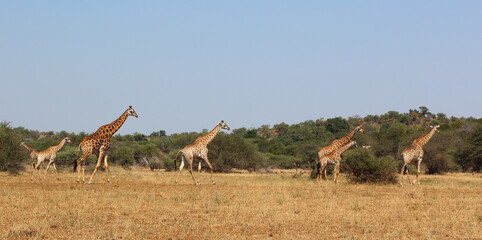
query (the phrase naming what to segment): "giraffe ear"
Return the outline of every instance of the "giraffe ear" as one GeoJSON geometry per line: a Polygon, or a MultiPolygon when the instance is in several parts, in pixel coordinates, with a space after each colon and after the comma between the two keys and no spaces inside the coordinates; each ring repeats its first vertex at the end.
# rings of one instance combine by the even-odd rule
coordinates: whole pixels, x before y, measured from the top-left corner
{"type": "Polygon", "coordinates": [[[431,128],[433,128],[432,124],[430,127],[431,128]]]}

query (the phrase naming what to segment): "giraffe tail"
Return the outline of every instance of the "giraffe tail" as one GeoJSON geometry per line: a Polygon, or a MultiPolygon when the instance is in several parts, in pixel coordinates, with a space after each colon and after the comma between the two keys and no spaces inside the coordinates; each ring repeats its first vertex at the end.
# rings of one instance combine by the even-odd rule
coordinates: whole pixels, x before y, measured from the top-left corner
{"type": "Polygon", "coordinates": [[[407,165],[405,165],[404,168],[403,173],[404,175],[407,174],[407,165]]]}
{"type": "Polygon", "coordinates": [[[74,160],[74,164],[73,171],[75,172],[77,169],[77,161],[80,151],[80,146],[79,146],[76,156],[74,160]]]}
{"type": "Polygon", "coordinates": [[[177,159],[179,155],[179,153],[182,151],[180,150],[179,149],[178,153],[177,153],[175,158],[174,159],[174,164],[175,166],[174,171],[176,171],[177,167],[177,159]]]}

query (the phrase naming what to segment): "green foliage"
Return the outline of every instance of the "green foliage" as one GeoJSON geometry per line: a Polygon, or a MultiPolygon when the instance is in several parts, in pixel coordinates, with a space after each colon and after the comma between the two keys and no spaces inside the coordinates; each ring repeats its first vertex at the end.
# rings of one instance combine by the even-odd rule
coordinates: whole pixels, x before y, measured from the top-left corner
{"type": "Polygon", "coordinates": [[[225,133],[219,133],[210,144],[208,156],[211,163],[216,171],[228,172],[233,168],[255,170],[259,167],[264,165],[264,159],[261,154],[258,153],[254,145],[246,141],[240,136],[224,134],[225,133]]]}
{"type": "Polygon", "coordinates": [[[327,119],[326,124],[326,130],[334,134],[348,130],[349,130],[349,126],[348,122],[344,119],[340,117],[335,118],[327,119]]]}
{"type": "Polygon", "coordinates": [[[465,171],[471,171],[480,172],[482,167],[482,124],[480,121],[463,135],[467,136],[457,148],[456,151],[455,156],[458,162],[465,171]]]}
{"type": "Polygon", "coordinates": [[[295,164],[300,162],[300,159],[293,156],[285,155],[276,155],[268,153],[266,154],[268,166],[275,168],[289,169],[296,168],[295,164]]]}
{"type": "Polygon", "coordinates": [[[28,157],[24,149],[20,145],[21,140],[21,136],[14,130],[10,126],[9,122],[2,122],[0,125],[0,171],[7,171],[12,174],[18,174],[19,171],[23,170],[22,162],[29,158],[28,157]]]}
{"type": "Polygon", "coordinates": [[[377,158],[372,154],[368,151],[361,149],[357,149],[355,150],[346,152],[344,155],[344,158],[342,162],[342,171],[347,173],[351,182],[362,183],[368,182],[371,183],[395,183],[397,179],[396,174],[398,165],[394,158],[390,156],[380,157],[382,158],[377,158]]]}
{"type": "Polygon", "coordinates": [[[124,144],[118,144],[122,146],[112,147],[109,151],[109,161],[110,161],[116,164],[120,165],[125,168],[128,169],[135,163],[134,154],[134,149],[124,144]]]}
{"type": "MultiPolygon", "coordinates": [[[[222,132],[208,145],[209,159],[216,171],[228,171],[232,168],[241,168],[253,170],[260,167],[285,168],[293,168],[297,166],[304,168],[313,168],[319,149],[330,144],[333,140],[344,136],[358,124],[362,124],[366,134],[356,133],[355,138],[360,146],[370,146],[368,160],[381,160],[393,159],[401,167],[401,151],[412,143],[414,139],[423,135],[429,130],[428,125],[436,123],[441,124],[440,131],[424,147],[425,153],[422,163],[429,173],[442,173],[446,171],[480,171],[482,163],[481,119],[448,117],[444,113],[431,114],[427,107],[422,106],[418,109],[410,109],[408,113],[389,111],[382,115],[369,115],[365,117],[354,116],[347,119],[339,117],[325,120],[321,118],[294,124],[280,123],[273,126],[263,125],[258,128],[245,128],[233,129],[231,133],[222,132]]],[[[169,170],[174,169],[174,158],[178,150],[193,143],[195,139],[206,133],[194,132],[166,135],[164,129],[146,136],[140,133],[112,136],[112,147],[108,152],[110,164],[117,164],[128,168],[134,164],[154,169],[163,168],[169,170]]],[[[72,144],[66,144],[62,150],[57,153],[57,166],[70,168],[75,158],[80,141],[90,134],[83,132],[77,134],[65,132],[40,132],[19,127],[12,130],[21,138],[7,141],[12,150],[23,139],[30,146],[38,150],[43,150],[58,143],[62,137],[67,136],[72,140],[72,144]]],[[[28,157],[25,150],[20,147],[22,158],[16,162],[24,164],[28,157]]],[[[0,170],[5,171],[6,158],[0,155],[0,170]]],[[[85,162],[94,166],[98,156],[93,155],[85,162]]],[[[367,164],[362,167],[374,167],[367,164]]],[[[410,164],[410,172],[414,172],[410,164]]]]}

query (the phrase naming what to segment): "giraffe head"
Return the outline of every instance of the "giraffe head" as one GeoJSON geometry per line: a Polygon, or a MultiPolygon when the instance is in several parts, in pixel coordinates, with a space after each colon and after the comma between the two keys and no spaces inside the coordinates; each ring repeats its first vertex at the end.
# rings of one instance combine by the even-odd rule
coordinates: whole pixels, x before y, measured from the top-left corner
{"type": "Polygon", "coordinates": [[[435,132],[439,132],[439,129],[440,125],[436,125],[434,126],[430,126],[430,128],[434,128],[435,130],[435,132]]]}
{"type": "Polygon", "coordinates": [[[230,130],[229,126],[222,120],[219,124],[222,129],[230,130]]]}
{"type": "Polygon", "coordinates": [[[129,109],[127,111],[127,115],[130,116],[136,116],[134,117],[138,118],[138,116],[134,109],[133,110],[132,106],[129,106],[129,109]]]}
{"type": "Polygon", "coordinates": [[[67,137],[66,136],[63,140],[68,143],[71,143],[71,140],[67,137]]]}
{"type": "Polygon", "coordinates": [[[365,133],[365,132],[363,128],[362,129],[362,125],[358,125],[355,129],[355,132],[361,131],[364,135],[365,133]]]}

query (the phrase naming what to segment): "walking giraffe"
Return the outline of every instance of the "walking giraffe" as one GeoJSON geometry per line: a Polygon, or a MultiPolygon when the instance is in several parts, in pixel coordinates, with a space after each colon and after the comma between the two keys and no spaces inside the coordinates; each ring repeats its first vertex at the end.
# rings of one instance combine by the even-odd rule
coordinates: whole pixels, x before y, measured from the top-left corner
{"type": "Polygon", "coordinates": [[[319,173],[317,173],[321,176],[323,170],[325,176],[325,180],[328,181],[327,177],[326,170],[327,165],[335,165],[334,174],[334,182],[337,183],[340,170],[341,158],[343,153],[351,147],[357,144],[358,143],[354,140],[349,142],[345,145],[339,148],[324,156],[320,159],[320,164],[319,173]]]}
{"type": "Polygon", "coordinates": [[[362,125],[358,125],[352,130],[344,137],[339,139],[334,140],[331,144],[325,147],[321,148],[319,152],[318,153],[318,157],[316,160],[316,162],[318,170],[317,177],[317,181],[321,181],[320,161],[322,158],[324,156],[345,145],[350,142],[350,140],[354,137],[355,133],[360,131],[364,133],[365,135],[365,132],[362,127],[362,125]]]}
{"type": "Polygon", "coordinates": [[[65,143],[71,143],[71,141],[68,137],[64,137],[58,144],[50,147],[45,150],[38,152],[37,158],[37,162],[32,172],[31,180],[33,180],[35,169],[40,170],[40,165],[43,164],[43,161],[48,159],[50,161],[49,162],[46,169],[44,177],[45,178],[48,172],[50,165],[52,165],[55,171],[56,176],[57,180],[60,180],[57,173],[57,169],[55,163],[56,153],[63,147],[65,143]]]}
{"type": "MultiPolygon", "coordinates": [[[[32,169],[35,169],[34,165],[38,155],[38,151],[35,151],[37,150],[30,147],[23,142],[21,142],[20,145],[24,147],[29,153],[31,160],[31,165],[32,169]]],[[[42,166],[43,168],[43,165],[42,166]]]]}
{"type": "Polygon", "coordinates": [[[177,183],[182,170],[184,166],[185,160],[189,165],[188,171],[189,171],[192,177],[195,184],[200,185],[199,180],[196,180],[192,172],[192,166],[194,158],[199,160],[198,171],[198,179],[200,179],[201,160],[204,160],[210,168],[212,184],[216,184],[213,177],[213,168],[211,164],[208,159],[208,150],[207,145],[211,142],[221,129],[231,130],[224,121],[222,121],[214,127],[208,134],[199,137],[195,140],[193,144],[188,145],[181,149],[176,156],[175,162],[180,152],[181,154],[181,161],[178,174],[176,179],[176,183],[177,183]]]}
{"type": "Polygon", "coordinates": [[[92,180],[101,164],[102,159],[104,158],[104,165],[108,184],[110,181],[108,171],[107,155],[106,152],[110,148],[111,144],[110,139],[115,132],[119,130],[126,120],[128,116],[134,116],[138,119],[138,116],[134,109],[130,106],[121,116],[111,123],[101,126],[96,132],[91,135],[86,137],[80,142],[79,146],[79,150],[81,154],[80,158],[76,159],[74,164],[74,171],[77,170],[78,175],[77,182],[80,182],[80,166],[82,170],[82,182],[85,183],[84,162],[90,155],[94,154],[98,154],[98,158],[96,166],[90,179],[89,184],[93,181],[92,180]]]}
{"type": "Polygon", "coordinates": [[[420,171],[420,167],[424,153],[423,151],[423,147],[431,138],[435,132],[439,132],[440,125],[433,126],[429,126],[432,128],[428,133],[421,137],[414,140],[412,144],[403,150],[402,155],[403,161],[403,165],[401,171],[401,176],[400,185],[403,186],[403,175],[405,171],[408,179],[412,186],[416,181],[420,186],[419,177],[420,171]],[[417,159],[418,163],[417,164],[417,174],[416,178],[412,183],[410,180],[407,166],[413,159],[417,159]]]}

